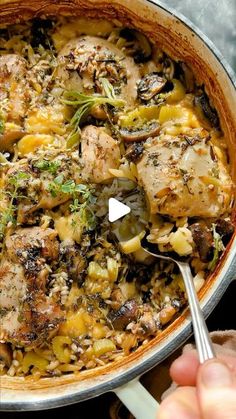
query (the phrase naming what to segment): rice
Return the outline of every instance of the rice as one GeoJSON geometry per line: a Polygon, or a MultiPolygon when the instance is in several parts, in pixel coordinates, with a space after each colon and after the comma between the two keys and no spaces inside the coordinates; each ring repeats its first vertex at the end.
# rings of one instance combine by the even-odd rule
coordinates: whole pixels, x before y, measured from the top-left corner
{"type": "MultiPolygon", "coordinates": [[[[153,170],[158,170],[162,157],[157,152],[150,154],[152,147],[166,141],[168,146],[177,142],[176,150],[185,151],[189,146],[196,147],[202,140],[206,146],[210,137],[214,139],[212,146],[224,141],[215,139],[215,130],[205,121],[203,128],[192,107],[193,97],[200,94],[197,86],[189,95],[181,80],[171,82],[173,90],[153,95],[150,100],[142,99],[140,85],[145,81],[135,69],[131,78],[140,77],[137,81],[138,101],[124,108],[111,104],[120,99],[130,80],[126,67],[126,57],[131,62],[140,60],[140,36],[128,29],[122,34],[120,25],[97,22],[104,42],[108,39],[122,54],[118,58],[112,53],[107,57],[101,48],[90,48],[91,56],[83,62],[84,46],[80,44],[76,52],[60,58],[60,69],[70,76],[64,79],[58,71],[57,53],[70,40],[79,36],[80,26],[76,20],[69,18],[58,18],[46,35],[56,45],[34,47],[27,42],[31,33],[31,22],[11,28],[12,39],[1,38],[1,51],[20,54],[30,70],[30,93],[23,127],[32,140],[23,137],[14,147],[14,157],[8,151],[2,157],[3,202],[10,205],[13,201],[12,215],[4,227],[7,239],[17,233],[9,253],[14,253],[11,263],[20,265],[16,275],[22,274],[31,291],[20,300],[18,321],[27,332],[10,336],[4,331],[0,333],[0,341],[7,350],[6,358],[0,365],[0,374],[23,377],[29,380],[38,380],[42,377],[54,377],[104,366],[112,362],[119,362],[138,348],[147,344],[186,307],[186,294],[182,278],[175,264],[147,257],[140,244],[144,236],[160,252],[175,252],[180,256],[188,256],[197,293],[203,286],[206,278],[224,249],[223,237],[216,219],[187,216],[183,207],[183,213],[176,217],[162,210],[171,193],[175,202],[179,197],[173,185],[180,175],[176,169],[168,188],[163,187],[152,199],[159,205],[154,212],[145,187],[149,180],[141,176],[140,161],[148,155],[144,171],[153,163],[153,170]],[[83,93],[85,103],[88,88],[91,101],[101,96],[109,101],[98,107],[97,114],[90,109],[81,108],[77,100],[68,99],[71,104],[63,103],[70,88],[64,85],[68,80],[75,82],[74,75],[86,72],[86,77],[80,77],[84,91],[73,93],[75,97],[83,93]],[[153,119],[160,121],[160,135],[137,142],[125,140],[120,128],[128,128],[128,134],[148,128],[153,119]],[[208,255],[204,259],[194,237],[193,225],[204,223],[212,239],[208,255]],[[131,208],[129,214],[113,223],[108,220],[108,198],[114,198],[131,208]],[[90,145],[96,131],[99,140],[97,149],[88,152],[87,157],[96,156],[87,168],[81,156],[90,145]],[[83,115],[82,124],[94,129],[85,144],[82,140],[83,126],[79,130],[81,111],[83,115]],[[36,238],[29,244],[27,235],[19,239],[19,229],[37,230],[36,238]],[[13,191],[14,181],[11,170],[16,178],[20,172],[23,176],[17,190],[13,191]],[[112,141],[113,147],[104,148],[103,138],[112,141]],[[100,79],[105,77],[109,92],[103,86],[100,79]],[[111,152],[109,165],[105,166],[107,154],[111,152]],[[30,319],[27,326],[24,322],[28,314],[30,319]],[[113,161],[115,151],[120,158],[113,161]],[[104,119],[98,120],[99,110],[104,119]],[[36,148],[34,141],[41,143],[36,148]],[[40,242],[40,233],[45,234],[40,242]],[[99,181],[104,172],[106,177],[99,181]]],[[[171,81],[176,63],[156,48],[154,61],[140,63],[139,67],[145,76],[150,64],[156,73],[171,81]]],[[[201,180],[212,194],[219,183],[219,173],[215,170],[201,180]]],[[[184,187],[180,195],[192,192],[190,184],[195,175],[180,169],[184,187]]],[[[0,123],[2,114],[8,115],[8,98],[1,101],[0,123]]],[[[169,169],[177,163],[172,159],[161,171],[167,175],[169,169]]],[[[230,223],[230,210],[222,215],[223,223],[230,223]]],[[[7,247],[4,238],[2,243],[3,257],[7,247]]],[[[216,157],[223,161],[220,148],[216,157]]],[[[218,201],[223,205],[223,194],[218,201]]]]}

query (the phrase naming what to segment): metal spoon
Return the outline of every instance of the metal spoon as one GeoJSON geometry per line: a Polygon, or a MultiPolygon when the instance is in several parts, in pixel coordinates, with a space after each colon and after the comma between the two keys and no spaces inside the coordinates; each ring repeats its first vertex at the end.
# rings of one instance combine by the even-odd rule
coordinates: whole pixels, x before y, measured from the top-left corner
{"type": "Polygon", "coordinates": [[[188,261],[180,261],[175,258],[150,251],[148,248],[148,243],[144,238],[142,241],[142,247],[144,251],[156,258],[165,260],[173,262],[177,264],[182,275],[185,286],[187,296],[190,310],[192,318],[193,330],[197,349],[199,357],[199,360],[201,364],[210,359],[216,357],[206,324],[203,315],[194,286],[193,278],[188,261]]]}

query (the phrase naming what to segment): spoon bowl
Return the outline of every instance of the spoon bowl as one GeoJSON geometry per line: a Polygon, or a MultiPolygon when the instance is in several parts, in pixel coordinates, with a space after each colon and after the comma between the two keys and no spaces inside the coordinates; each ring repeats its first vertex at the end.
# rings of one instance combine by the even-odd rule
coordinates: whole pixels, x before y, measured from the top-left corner
{"type": "Polygon", "coordinates": [[[196,291],[194,286],[193,277],[190,267],[188,258],[184,258],[180,259],[174,256],[167,256],[166,254],[158,253],[154,250],[152,245],[150,250],[150,245],[145,238],[141,241],[142,248],[145,252],[154,257],[163,260],[176,263],[179,269],[183,279],[184,283],[189,304],[189,307],[192,319],[193,330],[200,363],[203,363],[208,360],[216,357],[215,353],[201,308],[199,302],[196,291]]]}

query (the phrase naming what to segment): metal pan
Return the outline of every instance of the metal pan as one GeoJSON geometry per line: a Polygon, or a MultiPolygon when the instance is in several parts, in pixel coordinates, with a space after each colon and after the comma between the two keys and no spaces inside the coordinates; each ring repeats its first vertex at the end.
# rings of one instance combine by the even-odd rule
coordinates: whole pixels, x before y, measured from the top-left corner
{"type": "MultiPolygon", "coordinates": [[[[174,58],[187,62],[192,68],[198,80],[204,83],[207,92],[212,98],[220,116],[221,124],[227,139],[233,177],[236,178],[236,82],[232,71],[211,42],[191,23],[184,17],[156,1],[148,0],[42,0],[28,0],[20,1],[0,0],[0,23],[14,23],[20,20],[26,20],[36,16],[46,16],[62,14],[104,18],[117,19],[125,25],[131,25],[143,31],[150,38],[174,58]]],[[[192,332],[188,309],[183,314],[154,339],[123,360],[97,369],[63,377],[49,378],[44,378],[34,382],[21,378],[1,377],[1,409],[7,411],[39,410],[58,407],[75,403],[97,396],[108,391],[115,391],[135,416],[140,419],[145,417],[154,418],[156,414],[157,403],[138,381],[138,377],[163,360],[185,342],[192,332]]],[[[215,272],[209,277],[200,293],[201,306],[206,317],[210,314],[221,298],[230,283],[236,276],[236,236],[234,236],[227,248],[215,272]]]]}

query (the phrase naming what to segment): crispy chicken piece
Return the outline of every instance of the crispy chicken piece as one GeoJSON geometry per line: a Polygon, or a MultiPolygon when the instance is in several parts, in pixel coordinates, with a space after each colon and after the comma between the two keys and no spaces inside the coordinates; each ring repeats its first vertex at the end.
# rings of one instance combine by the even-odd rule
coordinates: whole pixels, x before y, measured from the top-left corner
{"type": "Polygon", "coordinates": [[[12,235],[6,238],[6,254],[1,258],[0,268],[1,298],[0,297],[1,317],[1,340],[12,342],[17,345],[34,346],[47,339],[51,332],[55,330],[63,319],[63,314],[59,305],[51,298],[46,295],[46,284],[49,272],[46,263],[50,261],[55,260],[58,256],[59,245],[56,239],[56,232],[51,229],[41,230],[38,226],[33,228],[19,229],[12,235]]]}
{"type": "Polygon", "coordinates": [[[118,97],[124,99],[129,106],[133,106],[137,98],[137,82],[141,79],[139,68],[131,57],[126,57],[122,51],[118,47],[104,39],[98,37],[88,36],[85,36],[69,41],[59,54],[59,65],[57,75],[59,80],[63,80],[65,88],[69,90],[75,90],[79,92],[92,93],[101,93],[101,86],[99,78],[103,77],[108,79],[112,85],[116,88],[116,93],[118,97]]]}
{"type": "Polygon", "coordinates": [[[8,118],[14,121],[19,122],[25,115],[27,96],[26,85],[27,87],[27,80],[26,76],[27,74],[26,63],[25,59],[15,54],[9,54],[0,56],[0,83],[1,87],[0,96],[0,100],[8,99],[9,111],[8,118]]]}
{"type": "Polygon", "coordinates": [[[9,150],[14,142],[19,139],[24,135],[23,128],[23,120],[25,116],[27,108],[27,102],[29,98],[29,88],[27,78],[27,63],[23,58],[15,54],[8,54],[0,57],[0,102],[7,104],[3,106],[3,114],[6,123],[4,133],[0,137],[0,150],[9,150]]]}
{"type": "Polygon", "coordinates": [[[42,258],[45,260],[54,260],[58,257],[59,245],[56,239],[57,233],[55,230],[48,228],[44,230],[39,227],[34,227],[30,228],[21,228],[17,229],[13,235],[6,237],[6,246],[8,254],[11,260],[16,263],[24,261],[28,262],[30,258],[35,260],[35,262],[38,258],[42,258]]]}
{"type": "Polygon", "coordinates": [[[120,151],[118,142],[105,132],[103,128],[98,128],[94,126],[90,125],[85,127],[82,131],[81,138],[81,162],[83,166],[82,173],[83,179],[89,182],[98,183],[105,181],[112,177],[109,172],[109,168],[110,169],[118,168],[119,164],[120,155],[120,151]]]}
{"type": "Polygon", "coordinates": [[[216,158],[214,151],[214,147],[208,139],[199,137],[188,141],[182,137],[175,138],[166,136],[165,137],[153,139],[143,152],[141,160],[137,163],[138,177],[139,184],[144,187],[152,215],[158,213],[174,217],[178,217],[189,216],[216,217],[228,210],[231,201],[233,184],[230,177],[221,161],[216,158]]]}

